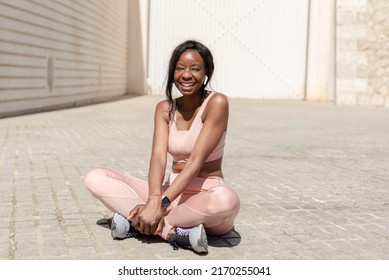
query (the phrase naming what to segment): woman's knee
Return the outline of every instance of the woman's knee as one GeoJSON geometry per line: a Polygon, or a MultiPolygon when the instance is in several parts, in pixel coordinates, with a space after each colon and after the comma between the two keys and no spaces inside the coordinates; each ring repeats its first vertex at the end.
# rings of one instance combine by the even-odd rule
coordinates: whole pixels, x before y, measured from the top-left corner
{"type": "Polygon", "coordinates": [[[106,175],[106,170],[103,168],[93,168],[95,169],[91,169],[85,176],[84,179],[84,183],[86,187],[90,192],[94,193],[97,191],[96,190],[101,182],[101,177],[106,175]]]}
{"type": "Polygon", "coordinates": [[[219,186],[212,188],[209,190],[211,194],[211,205],[213,205],[214,210],[218,211],[219,212],[229,212],[232,214],[236,214],[239,212],[240,206],[240,200],[238,194],[232,188],[225,186],[219,186]]]}

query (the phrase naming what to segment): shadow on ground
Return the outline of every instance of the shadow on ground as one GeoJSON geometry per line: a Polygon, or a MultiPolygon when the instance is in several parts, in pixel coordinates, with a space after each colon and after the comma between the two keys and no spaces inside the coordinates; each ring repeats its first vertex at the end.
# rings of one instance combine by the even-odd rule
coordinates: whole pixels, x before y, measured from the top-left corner
{"type": "MultiPolygon", "coordinates": [[[[208,236],[208,245],[214,247],[233,247],[238,245],[241,241],[241,236],[233,227],[233,229],[226,233],[222,235],[212,236],[208,236]]],[[[154,236],[141,235],[136,237],[136,239],[140,240],[141,242],[149,244],[163,242],[162,238],[154,236]]],[[[97,221],[96,224],[105,228],[110,229],[112,221],[112,218],[106,219],[104,218],[97,221]]]]}

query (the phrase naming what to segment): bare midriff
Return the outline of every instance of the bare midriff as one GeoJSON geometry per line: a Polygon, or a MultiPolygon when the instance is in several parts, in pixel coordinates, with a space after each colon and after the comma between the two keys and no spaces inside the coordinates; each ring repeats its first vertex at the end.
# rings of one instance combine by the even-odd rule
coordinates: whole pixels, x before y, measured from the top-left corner
{"type": "MultiPolygon", "coordinates": [[[[204,164],[197,176],[198,177],[205,177],[205,178],[214,176],[223,178],[223,174],[221,169],[222,163],[222,158],[219,158],[219,159],[209,162],[204,163],[204,164]]],[[[186,164],[186,162],[173,162],[172,167],[172,171],[175,173],[179,173],[182,171],[186,164]]]]}

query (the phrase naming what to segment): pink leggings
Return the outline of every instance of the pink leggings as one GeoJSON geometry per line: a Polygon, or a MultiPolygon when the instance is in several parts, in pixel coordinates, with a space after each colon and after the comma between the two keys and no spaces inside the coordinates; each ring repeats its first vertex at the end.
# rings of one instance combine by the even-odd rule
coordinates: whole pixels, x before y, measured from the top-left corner
{"type": "MultiPolygon", "coordinates": [[[[238,214],[240,206],[240,201],[238,196],[232,188],[225,186],[222,178],[218,177],[213,177],[205,178],[195,177],[186,188],[182,194],[174,200],[165,213],[164,222],[164,227],[161,236],[166,239],[169,232],[173,227],[191,227],[203,224],[208,234],[215,235],[226,233],[233,227],[234,219],[238,214]]],[[[125,217],[127,217],[130,211],[138,204],[145,204],[148,199],[148,183],[147,181],[124,175],[105,168],[92,169],[85,177],[85,183],[89,191],[111,211],[119,213],[125,217]]],[[[167,189],[177,176],[178,174],[172,173],[167,181],[161,188],[162,193],[167,189]]]]}

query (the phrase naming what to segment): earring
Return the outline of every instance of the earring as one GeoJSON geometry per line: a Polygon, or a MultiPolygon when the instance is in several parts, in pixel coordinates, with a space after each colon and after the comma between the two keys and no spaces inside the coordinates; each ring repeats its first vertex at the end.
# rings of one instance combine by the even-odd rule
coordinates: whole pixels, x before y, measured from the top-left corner
{"type": "Polygon", "coordinates": [[[205,74],[203,84],[206,85],[208,80],[208,78],[205,74]]]}

